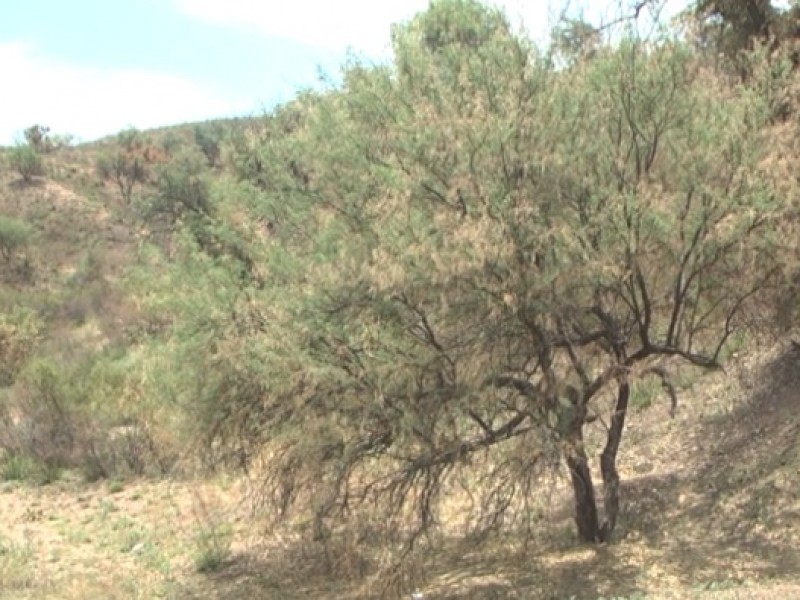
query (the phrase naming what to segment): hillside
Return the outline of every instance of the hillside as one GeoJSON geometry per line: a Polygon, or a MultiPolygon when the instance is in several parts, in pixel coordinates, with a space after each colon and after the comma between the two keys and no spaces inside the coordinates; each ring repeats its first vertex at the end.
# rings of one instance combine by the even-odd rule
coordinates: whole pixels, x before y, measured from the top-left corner
{"type": "MultiPolygon", "coordinates": [[[[796,484],[800,469],[799,353],[786,339],[772,348],[755,344],[724,373],[688,374],[675,418],[669,418],[667,402],[643,396],[631,415],[632,428],[620,467],[625,507],[617,544],[595,548],[573,546],[568,505],[565,472],[544,484],[539,509],[544,517],[527,547],[492,539],[477,552],[455,542],[420,560],[417,584],[427,598],[785,598],[800,594],[800,494],[796,484]]],[[[130,478],[124,475],[88,484],[79,472],[65,470],[45,486],[17,479],[7,463],[2,488],[0,574],[0,597],[11,598],[318,598],[372,597],[377,582],[352,580],[359,554],[338,556],[341,579],[326,573],[323,556],[292,546],[291,538],[261,537],[261,519],[249,509],[247,480],[235,476],[130,478]],[[197,572],[197,561],[214,560],[217,543],[222,564],[206,573],[197,572]]],[[[26,280],[8,263],[3,273],[6,311],[14,305],[36,308],[48,316],[41,352],[65,358],[86,344],[96,348],[131,343],[123,333],[136,327],[141,318],[120,279],[135,264],[143,233],[136,219],[112,185],[99,181],[92,167],[99,149],[91,144],[48,155],[48,174],[26,185],[6,169],[1,185],[1,213],[32,223],[35,233],[26,255],[34,276],[26,280]]]]}
{"type": "Polygon", "coordinates": [[[26,143],[0,152],[0,598],[399,598],[464,600],[490,598],[800,598],[800,345],[797,341],[800,215],[798,7],[775,9],[767,2],[746,13],[705,1],[649,37],[628,26],[641,12],[608,27],[566,20],[553,32],[553,47],[542,52],[499,11],[473,0],[440,0],[393,31],[391,64],[346,63],[338,88],[305,92],[261,118],[178,125],[153,131],[129,129],[94,143],[74,146],[39,124],[25,130],[26,143]]]}
{"type": "MultiPolygon", "coordinates": [[[[626,517],[620,525],[620,541],[609,546],[574,548],[569,515],[563,512],[557,499],[567,492],[563,476],[547,485],[539,502],[550,523],[540,526],[526,548],[495,538],[476,552],[460,544],[446,545],[438,554],[422,558],[417,582],[426,599],[541,598],[696,598],[700,599],[789,598],[800,594],[798,543],[800,539],[800,497],[796,484],[800,464],[797,351],[783,346],[763,353],[760,362],[702,379],[681,397],[681,407],[673,420],[661,404],[634,411],[632,419],[643,425],[629,441],[623,471],[626,517]]],[[[260,537],[260,521],[243,501],[246,482],[223,478],[84,483],[68,476],[44,487],[10,481],[2,485],[3,552],[0,556],[1,598],[238,598],[375,598],[377,582],[351,580],[358,556],[339,555],[339,576],[327,574],[322,555],[292,546],[291,540],[260,537]],[[215,534],[232,545],[221,566],[208,573],[197,573],[197,563],[213,555],[215,534]]]]}

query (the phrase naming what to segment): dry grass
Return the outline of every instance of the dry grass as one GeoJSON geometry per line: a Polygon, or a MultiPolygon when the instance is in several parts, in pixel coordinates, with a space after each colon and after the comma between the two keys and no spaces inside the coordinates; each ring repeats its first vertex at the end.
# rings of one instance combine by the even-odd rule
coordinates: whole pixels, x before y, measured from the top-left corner
{"type": "MultiPolygon", "coordinates": [[[[700,380],[673,421],[666,416],[667,408],[656,404],[633,415],[622,466],[625,506],[617,543],[598,547],[575,545],[565,490],[557,485],[550,505],[543,505],[546,516],[527,545],[513,535],[491,538],[479,547],[460,540],[445,540],[416,558],[399,589],[419,588],[426,599],[547,598],[800,598],[800,492],[795,484],[800,467],[799,354],[790,352],[768,354],[763,365],[743,370],[740,378],[719,373],[700,380]]],[[[283,535],[263,535],[262,521],[241,503],[245,482],[207,481],[146,481],[87,484],[63,481],[42,488],[6,482],[0,507],[4,543],[14,551],[0,555],[0,597],[36,600],[43,598],[374,598],[388,583],[386,571],[374,578],[381,561],[355,542],[327,549],[303,544],[286,528],[283,535]]]]}

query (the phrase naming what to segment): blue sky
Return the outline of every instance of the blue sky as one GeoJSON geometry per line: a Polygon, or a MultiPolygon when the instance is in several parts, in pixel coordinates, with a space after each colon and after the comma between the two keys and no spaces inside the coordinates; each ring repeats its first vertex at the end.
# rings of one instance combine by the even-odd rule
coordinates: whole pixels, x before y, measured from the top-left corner
{"type": "MultiPolygon", "coordinates": [[[[427,6],[429,0],[12,0],[4,9],[0,27],[0,144],[11,144],[26,127],[36,123],[50,126],[54,133],[69,133],[84,141],[114,133],[127,126],[143,128],[218,117],[258,114],[291,97],[297,90],[317,84],[320,71],[335,76],[349,49],[374,61],[388,57],[389,25],[407,19],[427,6]]],[[[534,37],[544,39],[558,11],[545,0],[497,0],[516,24],[523,24],[534,37]]]]}

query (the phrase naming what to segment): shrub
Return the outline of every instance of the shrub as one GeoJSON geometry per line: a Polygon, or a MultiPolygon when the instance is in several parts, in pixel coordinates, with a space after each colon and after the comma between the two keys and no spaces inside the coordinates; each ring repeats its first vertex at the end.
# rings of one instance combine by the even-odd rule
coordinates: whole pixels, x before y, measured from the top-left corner
{"type": "Polygon", "coordinates": [[[24,132],[24,136],[28,145],[36,150],[36,151],[45,153],[50,151],[54,148],[50,135],[50,129],[49,127],[36,124],[28,128],[24,132]]]}
{"type": "Polygon", "coordinates": [[[9,453],[6,453],[0,463],[0,479],[7,481],[26,481],[35,483],[39,485],[46,485],[60,479],[61,475],[61,469],[58,465],[50,464],[38,460],[32,456],[9,453]]]}
{"type": "Polygon", "coordinates": [[[164,472],[170,467],[157,446],[146,415],[134,413],[137,398],[131,398],[130,363],[102,353],[88,355],[35,360],[26,365],[0,405],[0,449],[17,461],[10,467],[13,473],[28,465],[37,465],[37,479],[41,481],[64,468],[80,470],[88,479],[164,472]],[[109,399],[121,399],[115,403],[109,399]]]}
{"type": "Polygon", "coordinates": [[[23,590],[32,587],[36,579],[36,574],[33,548],[27,543],[19,544],[4,537],[0,537],[0,580],[5,591],[23,590]]]}
{"type": "Polygon", "coordinates": [[[195,498],[194,514],[197,525],[197,530],[194,537],[195,549],[195,567],[198,572],[205,573],[217,571],[229,563],[231,556],[231,547],[233,540],[234,532],[232,527],[220,512],[209,506],[209,502],[198,494],[195,498]]]}
{"type": "Polygon", "coordinates": [[[208,124],[196,125],[194,129],[195,142],[205,156],[209,166],[213,167],[217,165],[220,159],[221,143],[225,134],[224,128],[219,123],[206,123],[208,124]]]}
{"type": "Polygon", "coordinates": [[[32,235],[32,229],[30,225],[23,221],[6,216],[0,215],[0,255],[8,262],[17,251],[28,243],[32,235]]]}
{"type": "Polygon", "coordinates": [[[131,201],[134,188],[137,184],[145,182],[148,176],[147,165],[147,154],[148,146],[145,139],[138,130],[131,128],[118,133],[116,140],[117,144],[111,151],[100,156],[97,161],[96,166],[98,172],[103,179],[111,180],[118,186],[123,200],[127,203],[131,201]]]}
{"type": "Polygon", "coordinates": [[[188,148],[178,152],[171,161],[157,168],[154,182],[158,192],[141,206],[141,210],[143,218],[152,224],[160,221],[170,228],[183,219],[197,217],[203,218],[212,212],[211,201],[211,189],[207,166],[203,155],[194,148],[188,148]]]}
{"type": "Polygon", "coordinates": [[[18,310],[12,313],[0,315],[0,386],[7,386],[12,384],[38,343],[41,324],[33,312],[18,310]]]}
{"type": "Polygon", "coordinates": [[[36,176],[40,176],[44,174],[43,160],[39,151],[34,147],[30,145],[21,145],[12,149],[9,156],[11,167],[18,172],[25,182],[30,182],[36,176]]]}

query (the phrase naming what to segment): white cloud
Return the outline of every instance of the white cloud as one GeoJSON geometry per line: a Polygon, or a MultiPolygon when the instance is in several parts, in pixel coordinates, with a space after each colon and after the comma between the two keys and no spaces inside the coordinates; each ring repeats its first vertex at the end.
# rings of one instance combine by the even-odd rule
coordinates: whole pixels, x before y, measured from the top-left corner
{"type": "MultiPolygon", "coordinates": [[[[390,26],[394,23],[402,22],[428,7],[430,0],[281,0],[173,0],[181,11],[190,17],[216,25],[261,32],[338,53],[350,48],[374,58],[385,56],[390,48],[390,26]]],[[[539,44],[547,43],[550,32],[566,8],[572,16],[583,15],[594,23],[608,22],[626,14],[632,14],[632,0],[549,0],[482,0],[488,4],[502,8],[514,26],[521,26],[539,44]]],[[[686,5],[688,0],[666,0],[667,14],[672,14],[686,5]]]]}
{"type": "MultiPolygon", "coordinates": [[[[404,21],[428,7],[429,0],[291,0],[278,2],[274,0],[175,0],[179,8],[188,16],[219,25],[254,30],[328,50],[340,52],[348,47],[372,57],[384,56],[389,47],[391,24],[404,21]]],[[[549,31],[550,17],[554,15],[547,0],[495,0],[491,3],[503,7],[515,24],[523,22],[527,30],[538,39],[549,31]]]]}
{"type": "Polygon", "coordinates": [[[49,126],[55,133],[70,133],[83,140],[89,140],[113,133],[131,125],[141,128],[147,128],[226,115],[248,108],[194,82],[174,75],[143,70],[111,70],[78,66],[37,55],[34,44],[22,42],[0,43],[0,79],[3,83],[2,106],[0,113],[0,144],[10,144],[27,127],[36,123],[49,126]]]}
{"type": "Polygon", "coordinates": [[[220,25],[252,29],[323,49],[340,51],[349,47],[372,56],[383,53],[388,46],[390,25],[408,18],[428,6],[428,0],[284,0],[280,2],[273,0],[177,0],[179,8],[192,17],[220,25]]]}

